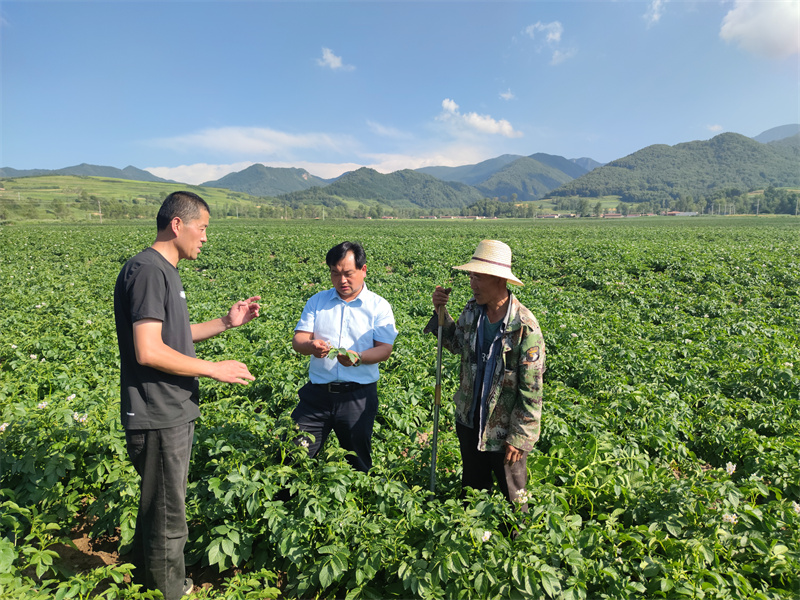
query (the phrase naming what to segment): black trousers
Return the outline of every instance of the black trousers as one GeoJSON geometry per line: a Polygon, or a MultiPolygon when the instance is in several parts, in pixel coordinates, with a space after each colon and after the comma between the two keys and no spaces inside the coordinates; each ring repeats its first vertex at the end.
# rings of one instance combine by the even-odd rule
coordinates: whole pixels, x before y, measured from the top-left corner
{"type": "Polygon", "coordinates": [[[139,510],[137,516],[131,559],[136,568],[134,575],[136,583],[142,584],[145,589],[159,589],[167,600],[177,600],[182,596],[185,573],[184,547],[188,536],[188,527],[185,514],[185,499],[194,428],[194,422],[177,427],[155,430],[126,430],[127,451],[134,466],[141,477],[139,510]]]}
{"type": "MultiPolygon", "coordinates": [[[[509,502],[514,502],[519,491],[525,489],[527,482],[527,452],[523,453],[522,458],[512,465],[505,464],[505,451],[497,452],[478,451],[479,433],[477,411],[473,429],[456,422],[456,428],[462,460],[462,488],[471,487],[478,490],[489,490],[493,484],[493,475],[497,482],[500,490],[509,502]]],[[[520,504],[522,510],[527,512],[527,503],[520,504]]]]}
{"type": "Polygon", "coordinates": [[[308,383],[299,390],[299,402],[291,416],[301,430],[314,436],[314,440],[304,438],[308,443],[308,452],[311,457],[316,456],[332,431],[336,434],[342,448],[355,453],[355,456],[348,455],[346,460],[357,470],[368,472],[372,465],[371,452],[371,439],[378,406],[377,381],[359,387],[351,391],[331,392],[327,386],[308,383]]]}

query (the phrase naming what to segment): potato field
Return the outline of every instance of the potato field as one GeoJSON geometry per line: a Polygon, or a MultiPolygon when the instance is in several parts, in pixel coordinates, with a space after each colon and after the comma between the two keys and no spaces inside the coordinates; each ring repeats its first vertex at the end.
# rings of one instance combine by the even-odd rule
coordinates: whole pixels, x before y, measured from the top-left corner
{"type": "MultiPolygon", "coordinates": [[[[189,477],[187,563],[222,572],[217,585],[194,592],[197,598],[276,598],[797,599],[800,587],[800,219],[786,218],[661,218],[606,221],[230,221],[212,216],[208,242],[197,260],[179,263],[193,323],[221,316],[235,300],[261,295],[261,316],[252,323],[196,345],[200,358],[242,360],[257,379],[245,388],[201,379],[201,408],[189,477]],[[472,492],[460,500],[460,460],[450,399],[456,385],[458,358],[445,352],[436,491],[429,491],[436,339],[421,333],[432,312],[430,296],[436,284],[453,287],[449,310],[457,315],[470,296],[467,275],[450,268],[466,262],[484,238],[504,240],[514,250],[513,272],[527,284],[514,291],[539,320],[548,347],[541,438],[528,459],[530,513],[513,508],[498,493],[472,492]],[[290,340],[305,300],[331,284],[324,258],[327,249],[344,240],[359,240],[367,250],[367,286],[391,302],[400,334],[379,381],[380,410],[373,440],[374,467],[369,476],[352,470],[333,435],[316,461],[289,441],[297,390],[307,381],[308,358],[292,352],[290,340]],[[275,496],[288,486],[293,496],[284,503],[275,496]]],[[[156,598],[126,583],[131,566],[124,563],[77,572],[60,556],[61,541],[80,523],[90,523],[93,537],[117,539],[121,553],[130,545],[136,513],[139,480],[128,460],[119,419],[119,368],[112,299],[114,282],[123,262],[154,241],[155,223],[107,225],[12,225],[0,227],[0,598],[156,598]]]]}

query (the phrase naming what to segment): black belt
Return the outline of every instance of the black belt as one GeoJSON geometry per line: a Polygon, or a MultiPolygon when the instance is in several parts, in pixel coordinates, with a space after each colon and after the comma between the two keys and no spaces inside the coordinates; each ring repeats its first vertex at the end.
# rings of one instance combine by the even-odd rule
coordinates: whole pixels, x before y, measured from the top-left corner
{"type": "Polygon", "coordinates": [[[334,394],[351,392],[359,389],[369,384],[350,382],[331,382],[326,384],[311,384],[317,387],[323,389],[329,393],[334,393],[334,394]]]}

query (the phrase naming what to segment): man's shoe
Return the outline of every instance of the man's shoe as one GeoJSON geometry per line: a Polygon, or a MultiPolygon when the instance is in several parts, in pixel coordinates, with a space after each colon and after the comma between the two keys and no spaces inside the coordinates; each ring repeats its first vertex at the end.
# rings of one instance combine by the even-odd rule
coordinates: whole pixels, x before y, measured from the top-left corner
{"type": "Polygon", "coordinates": [[[193,582],[191,578],[185,578],[183,584],[183,594],[181,595],[185,596],[191,593],[193,589],[193,582]]]}

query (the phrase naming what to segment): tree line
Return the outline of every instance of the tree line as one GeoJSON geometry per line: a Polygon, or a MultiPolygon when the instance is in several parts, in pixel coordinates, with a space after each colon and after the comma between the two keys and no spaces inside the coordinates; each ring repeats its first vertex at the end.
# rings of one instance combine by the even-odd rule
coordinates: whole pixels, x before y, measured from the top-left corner
{"type": "MultiPolygon", "coordinates": [[[[260,205],[246,200],[212,204],[212,213],[217,217],[256,219],[370,219],[392,218],[411,219],[426,216],[444,217],[449,216],[499,218],[534,218],[550,212],[567,213],[582,217],[599,217],[611,210],[624,216],[631,214],[662,214],[672,211],[705,214],[800,214],[800,192],[771,186],[762,192],[749,192],[734,188],[719,190],[702,197],[685,194],[648,196],[640,192],[634,196],[623,195],[617,205],[611,209],[597,198],[577,197],[559,197],[552,199],[552,210],[544,208],[541,202],[517,202],[514,194],[509,198],[484,198],[460,209],[446,208],[393,207],[378,203],[332,201],[328,199],[326,204],[311,204],[285,199],[265,199],[260,205]]],[[[103,220],[154,219],[163,200],[162,193],[129,200],[111,199],[82,192],[72,200],[24,198],[6,198],[0,201],[0,221],[27,220],[103,220]]]]}

